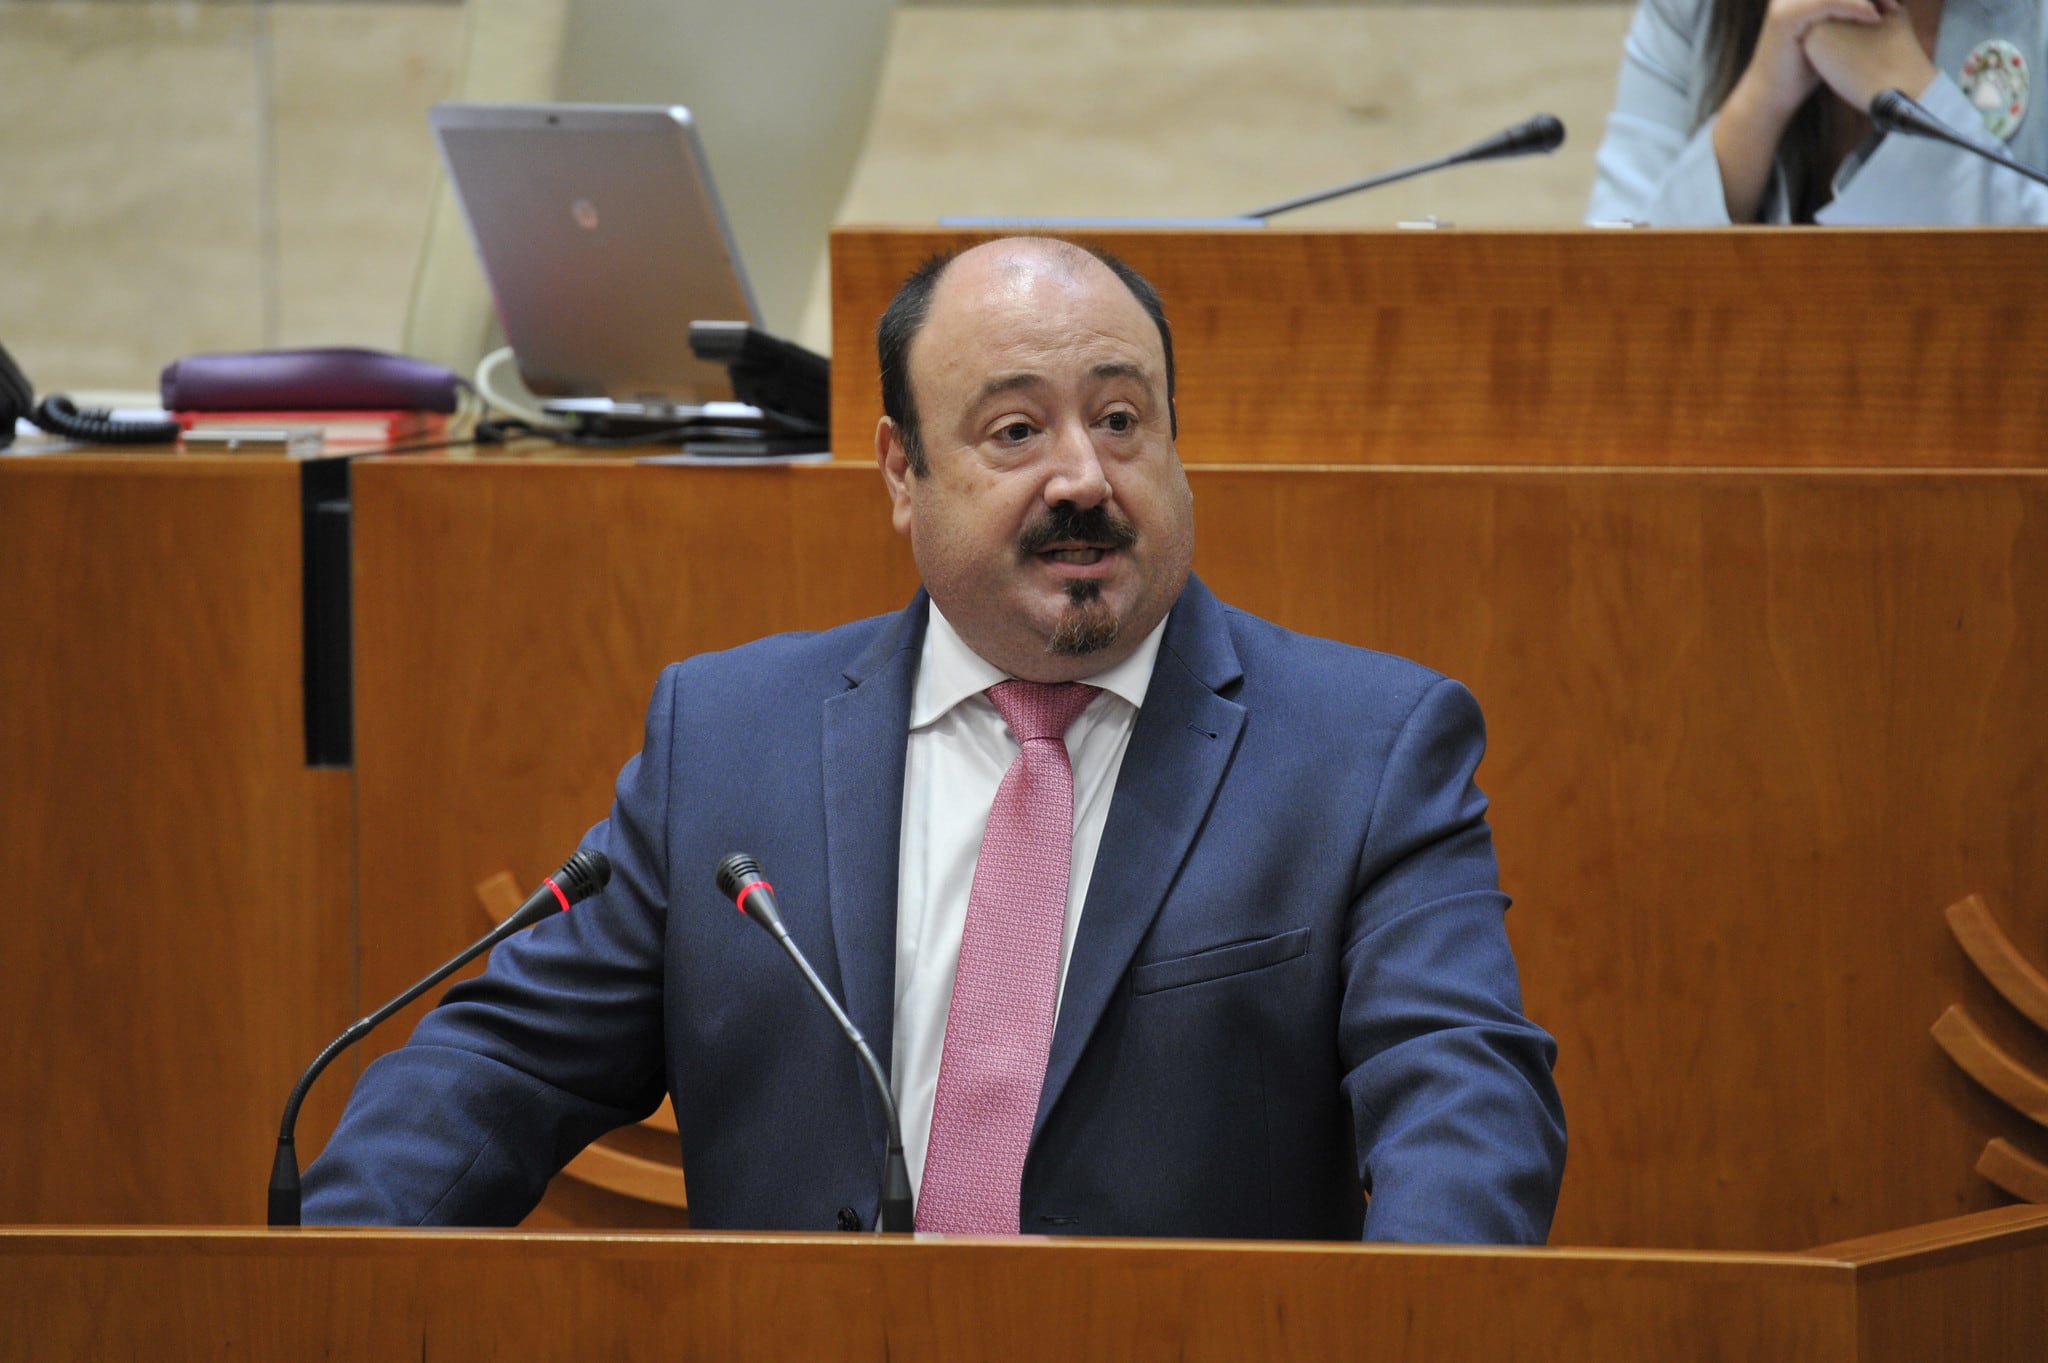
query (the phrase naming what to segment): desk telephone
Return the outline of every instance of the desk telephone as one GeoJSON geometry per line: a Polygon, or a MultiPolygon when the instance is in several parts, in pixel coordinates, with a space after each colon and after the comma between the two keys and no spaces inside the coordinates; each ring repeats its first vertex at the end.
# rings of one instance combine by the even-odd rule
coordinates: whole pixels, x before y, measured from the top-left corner
{"type": "Polygon", "coordinates": [[[0,346],[0,449],[4,449],[14,441],[17,420],[25,417],[45,431],[89,444],[168,444],[177,441],[179,429],[175,420],[116,422],[106,410],[80,409],[65,395],[49,395],[37,404],[31,384],[4,349],[0,346]]]}

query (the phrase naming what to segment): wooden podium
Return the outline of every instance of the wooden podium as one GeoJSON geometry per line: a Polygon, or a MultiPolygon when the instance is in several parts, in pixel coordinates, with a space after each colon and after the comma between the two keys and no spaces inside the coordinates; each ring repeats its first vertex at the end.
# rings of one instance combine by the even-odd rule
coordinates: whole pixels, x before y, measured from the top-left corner
{"type": "Polygon", "coordinates": [[[1802,1363],[2010,1363],[2039,1355],[2048,1325],[2048,1210],[2013,1208],[1797,1254],[1348,1246],[1225,1242],[648,1234],[41,1229],[0,1232],[0,1361],[145,1358],[161,1363],[218,1358],[364,1360],[609,1359],[991,1361],[1373,1360],[1377,1363],[1696,1363],[1725,1360],[1798,1360],[1802,1363]]]}

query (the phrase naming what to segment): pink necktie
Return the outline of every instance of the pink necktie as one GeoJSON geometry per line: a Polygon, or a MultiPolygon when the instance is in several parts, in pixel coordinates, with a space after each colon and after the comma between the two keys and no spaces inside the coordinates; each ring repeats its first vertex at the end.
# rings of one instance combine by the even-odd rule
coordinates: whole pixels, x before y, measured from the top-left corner
{"type": "Polygon", "coordinates": [[[1073,779],[1063,734],[1098,691],[1089,685],[1007,681],[986,692],[1022,746],[997,790],[976,866],[949,1013],[916,1221],[918,1230],[986,1234],[1018,1234],[1021,1175],[1045,1073],[1053,1030],[1072,850],[1073,779]]]}

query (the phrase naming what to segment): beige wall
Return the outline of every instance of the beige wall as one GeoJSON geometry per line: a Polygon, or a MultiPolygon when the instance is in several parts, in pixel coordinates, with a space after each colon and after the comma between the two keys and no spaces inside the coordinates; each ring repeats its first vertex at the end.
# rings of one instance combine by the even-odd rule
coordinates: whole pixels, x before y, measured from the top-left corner
{"type": "Polygon", "coordinates": [[[47,2],[0,0],[0,339],[40,389],[153,388],[161,365],[190,351],[333,342],[395,346],[436,172],[424,112],[451,80],[462,16],[452,5],[47,2]]]}
{"type": "MultiPolygon", "coordinates": [[[[43,389],[150,389],[163,362],[190,351],[331,343],[398,347],[436,172],[424,112],[455,84],[464,28],[458,4],[290,4],[0,0],[0,340],[43,389]]],[[[840,212],[840,221],[923,223],[945,214],[1208,215],[1236,211],[1457,148],[1537,109],[1558,113],[1572,133],[1553,158],[1453,171],[1302,212],[1301,224],[1380,224],[1432,214],[1465,226],[1564,225],[1578,220],[1628,11],[1624,0],[1552,5],[906,4],[899,13],[866,149],[840,212]]],[[[798,334],[823,349],[828,333],[820,279],[798,334]]]]}

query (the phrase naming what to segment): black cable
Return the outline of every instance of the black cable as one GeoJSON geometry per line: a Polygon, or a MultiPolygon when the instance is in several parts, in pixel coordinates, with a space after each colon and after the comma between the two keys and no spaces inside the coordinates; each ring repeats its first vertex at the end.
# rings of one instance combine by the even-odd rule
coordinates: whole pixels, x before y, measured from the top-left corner
{"type": "Polygon", "coordinates": [[[109,409],[80,409],[67,396],[49,395],[30,414],[29,419],[42,430],[84,443],[105,445],[154,444],[176,443],[181,428],[175,420],[147,421],[114,421],[109,409]]]}
{"type": "Polygon", "coordinates": [[[502,444],[518,438],[534,438],[569,447],[598,449],[627,448],[665,444],[681,444],[684,440],[704,436],[709,428],[700,423],[659,428],[627,435],[606,436],[537,426],[521,418],[510,417],[496,420],[480,420],[476,426],[476,444],[502,444]]]}

